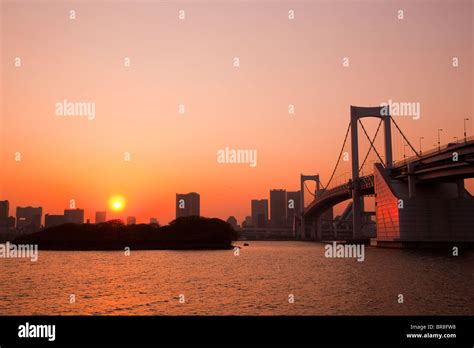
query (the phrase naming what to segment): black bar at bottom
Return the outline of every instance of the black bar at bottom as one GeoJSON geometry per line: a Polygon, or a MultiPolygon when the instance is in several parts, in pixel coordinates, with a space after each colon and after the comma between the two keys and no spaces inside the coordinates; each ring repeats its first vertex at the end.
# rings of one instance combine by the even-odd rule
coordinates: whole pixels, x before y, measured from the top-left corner
{"type": "Polygon", "coordinates": [[[474,347],[474,322],[472,316],[461,317],[457,316],[348,316],[290,317],[274,316],[245,317],[237,316],[232,317],[150,316],[131,317],[127,316],[120,317],[114,316],[103,317],[55,316],[44,317],[34,316],[2,316],[0,320],[0,348],[6,348],[18,345],[31,345],[36,346],[64,344],[116,344],[135,346],[149,344],[182,344],[186,345],[207,344],[231,345],[258,344],[286,344],[290,346],[297,344],[351,345],[358,344],[386,344],[393,345],[430,346],[437,345],[474,347]],[[30,329],[27,335],[35,335],[43,332],[43,336],[47,336],[45,328],[34,325],[55,325],[54,342],[51,335],[47,337],[18,337],[30,329]]]}

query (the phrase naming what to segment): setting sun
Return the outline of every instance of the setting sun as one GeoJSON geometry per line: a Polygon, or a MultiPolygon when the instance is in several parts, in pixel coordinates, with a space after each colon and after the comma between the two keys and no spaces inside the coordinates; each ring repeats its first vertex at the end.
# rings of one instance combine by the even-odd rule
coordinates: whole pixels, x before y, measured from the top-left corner
{"type": "Polygon", "coordinates": [[[124,209],[126,203],[124,197],[123,197],[119,195],[114,195],[116,196],[111,197],[109,201],[109,205],[112,210],[116,211],[120,211],[124,209]]]}

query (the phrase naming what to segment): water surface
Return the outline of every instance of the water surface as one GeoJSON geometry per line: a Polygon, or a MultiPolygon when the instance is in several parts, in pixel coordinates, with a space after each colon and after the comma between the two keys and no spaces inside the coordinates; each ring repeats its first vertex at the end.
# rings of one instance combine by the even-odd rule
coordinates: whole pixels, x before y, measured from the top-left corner
{"type": "Polygon", "coordinates": [[[324,245],[304,242],[251,242],[235,256],[233,250],[217,251],[132,251],[130,257],[119,251],[40,251],[37,263],[26,259],[0,259],[0,314],[13,315],[340,315],[463,314],[474,315],[474,252],[463,252],[457,257],[450,256],[449,250],[439,252],[366,248],[364,262],[358,262],[354,259],[331,259],[324,256],[324,245]],[[397,303],[399,293],[404,296],[404,304],[397,303]],[[75,294],[76,302],[70,303],[70,294],[75,294]],[[289,303],[289,295],[294,295],[294,303],[289,303]]]}

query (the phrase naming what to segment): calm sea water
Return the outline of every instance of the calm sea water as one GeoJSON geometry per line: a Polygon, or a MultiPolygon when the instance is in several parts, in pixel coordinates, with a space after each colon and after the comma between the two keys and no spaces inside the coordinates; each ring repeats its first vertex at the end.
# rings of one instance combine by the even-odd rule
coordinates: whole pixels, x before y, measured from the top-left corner
{"type": "Polygon", "coordinates": [[[354,259],[330,259],[324,257],[324,245],[304,242],[251,242],[240,250],[240,256],[234,256],[233,251],[133,251],[129,257],[122,252],[72,252],[40,251],[38,262],[21,259],[0,259],[0,314],[7,315],[288,315],[449,314],[474,314],[474,252],[465,252],[456,258],[442,252],[415,251],[366,248],[365,262],[358,262],[354,259]],[[398,294],[404,294],[404,304],[397,303],[398,294]],[[75,294],[76,302],[70,303],[70,294],[75,294]],[[288,301],[290,293],[294,296],[294,304],[288,301]]]}

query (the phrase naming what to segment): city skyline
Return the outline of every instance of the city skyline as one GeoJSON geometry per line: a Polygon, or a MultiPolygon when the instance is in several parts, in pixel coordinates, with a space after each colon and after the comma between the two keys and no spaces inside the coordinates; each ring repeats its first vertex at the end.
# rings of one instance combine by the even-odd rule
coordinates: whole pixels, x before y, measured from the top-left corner
{"type": "MultiPolygon", "coordinates": [[[[143,223],[156,224],[159,220],[155,217],[150,217],[144,221],[138,220],[135,216],[127,214],[122,214],[123,218],[115,216],[113,207],[108,210],[94,212],[95,219],[84,218],[92,213],[86,214],[85,210],[80,208],[64,208],[62,214],[47,212],[43,212],[43,206],[39,206],[35,207],[31,205],[17,206],[15,210],[15,216],[10,213],[10,201],[7,199],[0,199],[0,219],[14,218],[14,228],[22,228],[18,225],[19,215],[31,218],[35,215],[40,216],[36,225],[40,225],[45,228],[67,223],[74,223],[78,224],[87,223],[101,223],[113,220],[120,220],[126,224],[132,224],[143,223]],[[106,219],[109,214],[115,217],[111,219],[106,219]]],[[[279,224],[273,225],[271,223],[269,211],[269,199],[253,199],[250,201],[251,205],[249,212],[252,216],[252,224],[247,227],[290,227],[294,215],[299,213],[299,197],[300,191],[289,191],[278,189],[274,189],[269,191],[269,198],[273,190],[284,192],[285,196],[284,201],[278,203],[278,205],[284,204],[285,213],[279,224]],[[260,213],[260,209],[264,209],[264,217],[256,216],[260,213]],[[255,208],[254,205],[255,201],[262,206],[255,208]],[[285,208],[287,206],[292,208],[285,208]]],[[[176,194],[176,218],[183,216],[201,216],[200,211],[200,194],[195,192],[191,192],[187,194],[176,194]]],[[[237,226],[240,225],[238,221],[244,222],[248,214],[242,220],[237,220],[237,226]]],[[[223,221],[235,216],[231,214],[223,221]]],[[[281,207],[275,208],[275,203],[273,209],[282,209],[281,207]]]]}

